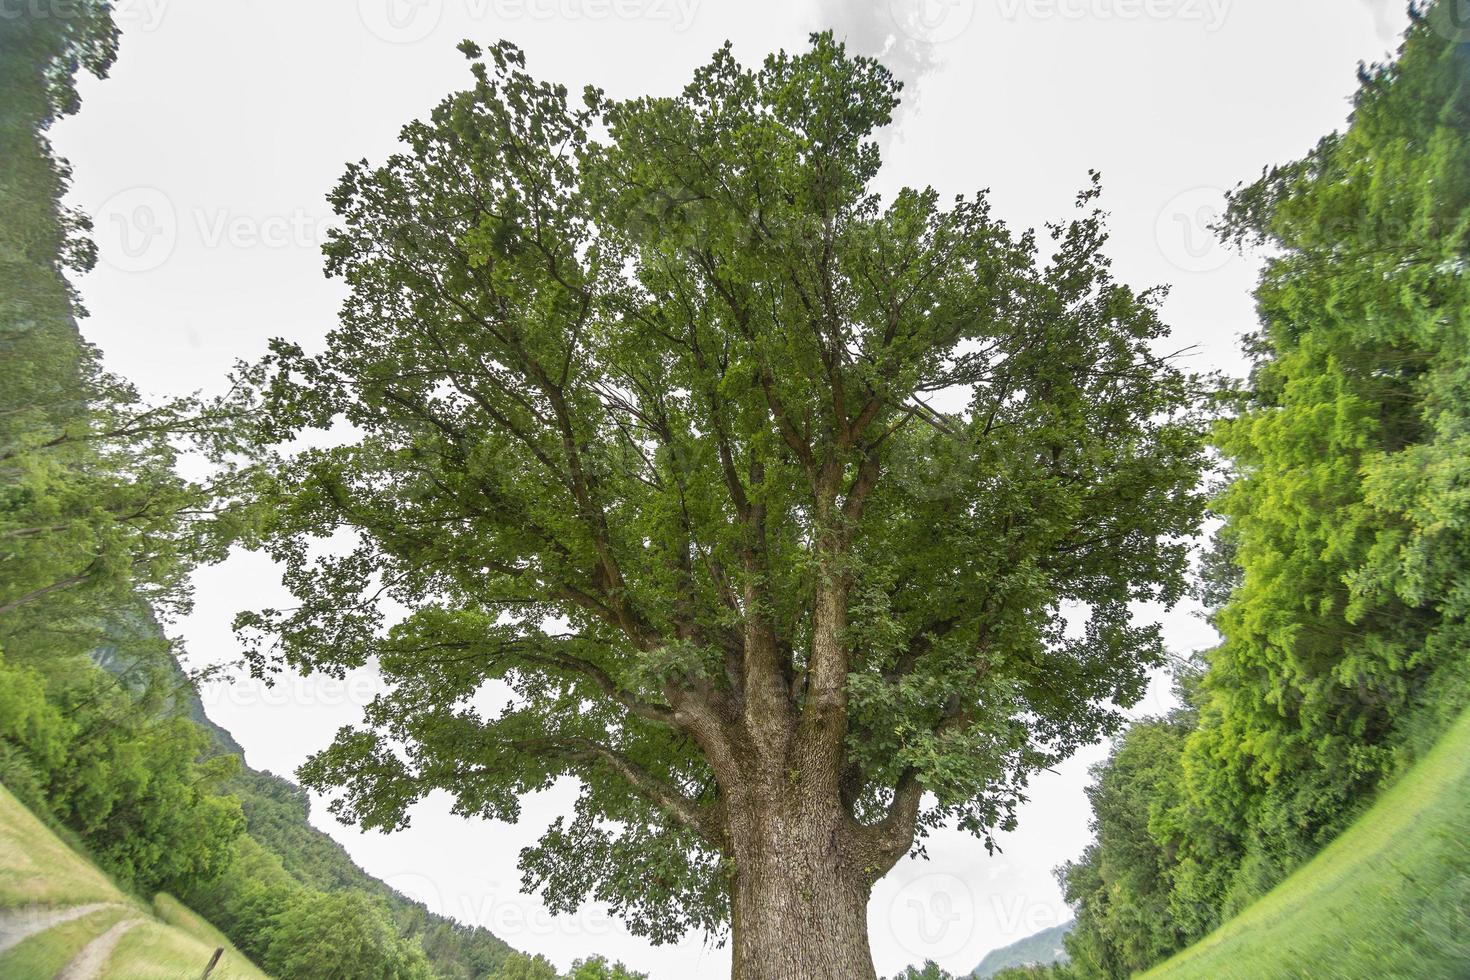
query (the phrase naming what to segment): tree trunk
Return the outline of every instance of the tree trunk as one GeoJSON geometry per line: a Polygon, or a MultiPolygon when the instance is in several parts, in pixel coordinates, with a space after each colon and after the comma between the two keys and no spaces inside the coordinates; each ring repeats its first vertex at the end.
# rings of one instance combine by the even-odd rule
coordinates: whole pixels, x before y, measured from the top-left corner
{"type": "Polygon", "coordinates": [[[747,805],[730,814],[730,828],[735,870],[731,888],[733,980],[875,980],[867,927],[867,908],[871,886],[861,867],[854,866],[845,815],[835,800],[822,807],[793,790],[789,794],[761,793],[763,805],[747,805]]]}

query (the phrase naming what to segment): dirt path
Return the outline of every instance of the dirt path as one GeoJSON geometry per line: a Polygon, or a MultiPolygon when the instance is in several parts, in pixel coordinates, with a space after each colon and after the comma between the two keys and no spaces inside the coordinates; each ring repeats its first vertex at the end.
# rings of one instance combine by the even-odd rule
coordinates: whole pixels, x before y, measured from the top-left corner
{"type": "Polygon", "coordinates": [[[96,980],[118,943],[126,932],[143,923],[144,919],[134,918],[119,922],[85,946],[67,966],[56,975],[56,980],[96,980]]]}
{"type": "Polygon", "coordinates": [[[67,907],[43,906],[28,906],[0,913],[0,953],[5,951],[33,935],[63,923],[68,922],[103,909],[117,907],[116,903],[95,903],[67,907]]]}

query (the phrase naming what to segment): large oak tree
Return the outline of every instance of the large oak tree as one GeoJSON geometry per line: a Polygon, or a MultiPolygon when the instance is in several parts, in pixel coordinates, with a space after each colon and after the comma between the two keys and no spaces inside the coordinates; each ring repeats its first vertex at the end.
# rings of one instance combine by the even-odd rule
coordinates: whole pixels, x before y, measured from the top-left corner
{"type": "Polygon", "coordinates": [[[882,66],[818,34],[804,54],[776,54],[752,71],[721,49],[679,96],[613,101],[590,89],[581,103],[527,73],[517,48],[465,45],[475,83],[403,130],[404,151],[380,166],[352,165],[331,200],[344,223],[327,247],[329,271],[351,289],[340,322],[319,354],[283,341],[254,374],[278,440],[335,425],[346,443],[282,457],[264,536],[301,605],[241,616],[260,666],[339,671],[374,662],[389,683],[358,729],[346,729],[302,770],[310,785],[340,788],[339,817],[391,830],[427,792],[447,789],[462,814],[515,820],[520,798],[570,774],[583,788],[574,812],[521,856],[527,884],[560,910],[595,897],[656,942],[730,923],[736,978],[873,977],[865,915],[871,887],[941,821],[984,835],[1010,825],[1028,774],[1112,730],[1162,656],[1156,626],[1132,621],[1130,603],[1179,597],[1201,460],[1191,381],[1159,353],[1158,292],[1135,292],[1111,278],[1095,184],[1080,196],[1078,217],[1038,235],[1008,231],[980,195],[943,203],[932,189],[877,195],[878,131],[896,109],[899,85],[882,66]]]}

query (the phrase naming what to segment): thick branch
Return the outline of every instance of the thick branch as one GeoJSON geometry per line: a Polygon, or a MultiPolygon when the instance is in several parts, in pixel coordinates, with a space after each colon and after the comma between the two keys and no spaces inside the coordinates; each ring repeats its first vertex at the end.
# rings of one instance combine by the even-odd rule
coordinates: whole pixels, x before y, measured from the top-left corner
{"type": "Polygon", "coordinates": [[[90,572],[90,567],[88,571],[60,580],[20,596],[0,606],[0,615],[6,614],[25,605],[43,598],[47,595],[73,587],[86,581],[90,572]]]}
{"type": "Polygon", "coordinates": [[[872,881],[880,880],[908,852],[914,841],[924,789],[916,769],[909,768],[900,776],[885,816],[877,823],[860,829],[860,837],[871,851],[866,866],[872,881]]]}
{"type": "Polygon", "coordinates": [[[713,809],[692,800],[676,787],[662,780],[622,753],[588,738],[520,740],[508,743],[510,747],[530,753],[554,757],[576,764],[590,764],[600,762],[623,779],[636,793],[687,828],[698,834],[714,847],[723,847],[724,831],[713,809]]]}

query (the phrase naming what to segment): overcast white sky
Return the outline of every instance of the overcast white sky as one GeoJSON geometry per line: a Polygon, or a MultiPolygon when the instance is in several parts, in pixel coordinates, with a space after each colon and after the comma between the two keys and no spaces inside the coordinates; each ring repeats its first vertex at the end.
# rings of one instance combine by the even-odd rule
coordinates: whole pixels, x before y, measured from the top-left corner
{"type": "MultiPolygon", "coordinates": [[[[84,110],[53,135],[76,169],[71,202],[95,215],[102,263],[79,284],[91,317],[82,326],[113,368],[154,394],[217,389],[234,359],[259,357],[272,335],[315,346],[333,323],[342,289],[323,278],[318,248],[329,212],[324,197],[350,159],[378,160],[393,150],[398,128],[468,80],[458,40],[509,38],[526,48],[532,72],[579,87],[593,81],[615,96],[673,92],[727,38],[748,64],[779,47],[801,47],[807,31],[831,26],[867,53],[881,54],[908,83],[904,109],[888,138],[883,187],[931,184],[947,195],[990,187],[998,214],[1024,228],[1067,214],[1091,167],[1103,171],[1118,274],[1137,285],[1173,283],[1166,310],[1179,346],[1198,345],[1197,368],[1239,370],[1238,335],[1253,328],[1252,265],[1213,245],[1204,229],[1227,188],[1298,154],[1344,121],[1357,62],[1385,57],[1407,18],[1393,0],[315,0],[120,0],[121,57],[109,81],[83,84],[84,110]]],[[[1104,754],[1098,747],[1036,781],[1020,826],[996,857],[955,831],[934,838],[928,862],[906,861],[878,887],[869,910],[873,946],[880,974],[932,957],[953,972],[970,970],[985,952],[1067,918],[1051,870],[1087,844],[1086,767],[1104,754]]],[[[577,957],[604,952],[661,980],[727,975],[728,955],[695,935],[676,947],[651,948],[596,910],[557,918],[519,891],[516,855],[575,795],[569,785],[530,800],[515,827],[451,816],[447,799],[425,800],[407,831],[391,836],[357,834],[318,812],[315,820],[371,872],[446,914],[486,926],[513,944],[567,966],[577,957]]],[[[252,765],[288,775],[341,725],[355,721],[375,682],[368,672],[341,683],[302,679],[268,691],[248,682],[206,690],[209,714],[237,736],[252,765]]],[[[228,625],[236,611],[270,604],[281,591],[271,565],[245,554],[197,575],[197,610],[175,626],[196,666],[233,659],[238,649],[228,625]]],[[[1177,652],[1208,645],[1208,630],[1185,609],[1159,615],[1177,652]]],[[[1139,712],[1160,711],[1167,696],[1160,684],[1139,712]]]]}

